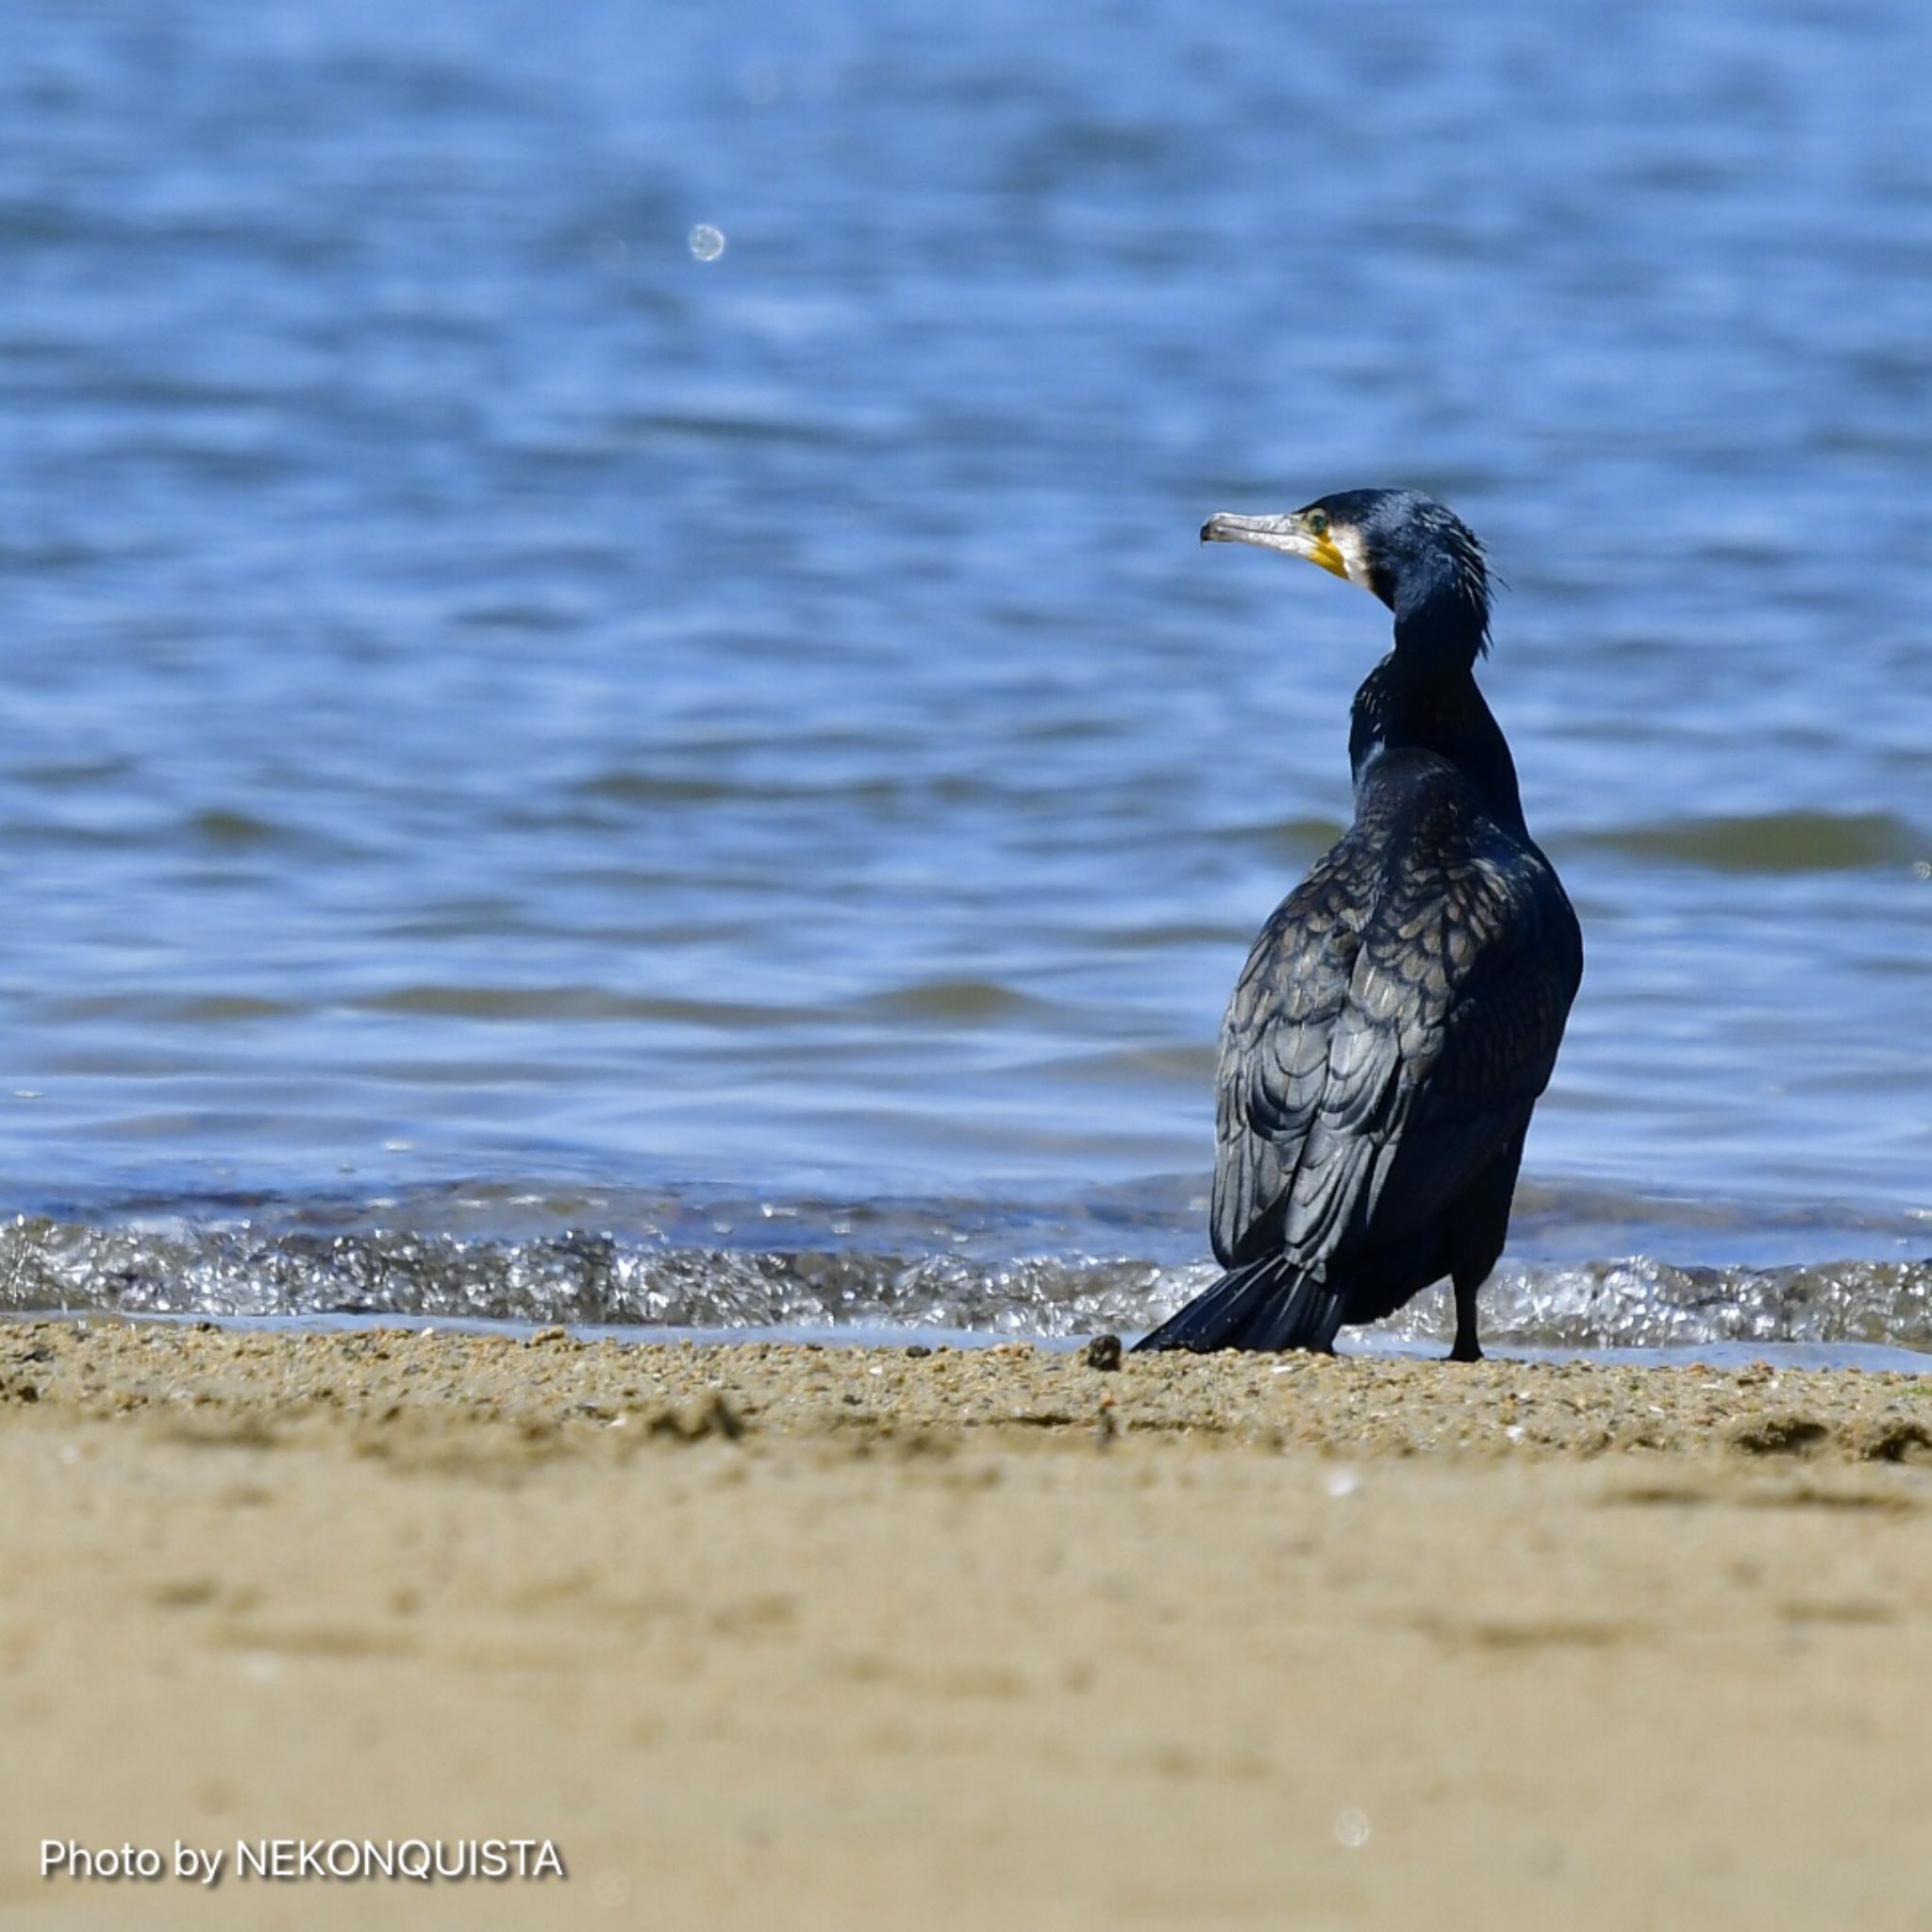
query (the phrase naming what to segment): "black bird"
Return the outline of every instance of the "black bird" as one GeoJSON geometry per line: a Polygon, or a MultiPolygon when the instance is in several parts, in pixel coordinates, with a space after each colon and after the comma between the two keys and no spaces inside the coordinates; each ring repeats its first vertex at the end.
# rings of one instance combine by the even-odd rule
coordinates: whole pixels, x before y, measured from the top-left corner
{"type": "Polygon", "coordinates": [[[1356,692],[1350,730],[1355,822],[1263,927],[1230,1000],[1220,1046],[1211,1243],[1225,1274],[1140,1343],[1140,1349],[1331,1349],[1339,1326],[1380,1320],[1443,1275],[1453,1279],[1457,1321],[1451,1359],[1479,1360],[1475,1295],[1503,1249],[1527,1124],[1550,1076],[1583,966],[1580,929],[1555,870],[1527,834],[1510,750],[1473,675],[1489,643],[1490,589],[1481,544],[1449,509],[1414,491],[1356,490],[1329,495],[1286,516],[1215,515],[1201,541],[1252,543],[1304,558],[1374,592],[1394,614],[1394,646],[1356,692]]]}

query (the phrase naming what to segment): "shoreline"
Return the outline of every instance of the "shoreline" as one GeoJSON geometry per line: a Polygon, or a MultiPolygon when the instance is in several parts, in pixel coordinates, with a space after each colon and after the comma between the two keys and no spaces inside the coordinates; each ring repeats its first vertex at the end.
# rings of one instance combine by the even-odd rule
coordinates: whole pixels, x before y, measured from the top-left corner
{"type": "MultiPolygon", "coordinates": [[[[87,1332],[92,1325],[263,1336],[279,1340],[422,1337],[526,1344],[540,1336],[559,1337],[575,1346],[612,1345],[625,1349],[804,1349],[921,1355],[1034,1352],[1047,1357],[1077,1356],[1098,1338],[1116,1340],[1130,1354],[1141,1327],[1016,1336],[994,1330],[852,1321],[803,1324],[710,1325],[455,1314],[419,1311],[211,1313],[175,1309],[132,1310],[81,1307],[0,1310],[0,1331],[49,1324],[87,1332]]],[[[1855,1340],[1716,1340],[1601,1345],[1504,1341],[1485,1344],[1484,1366],[1532,1369],[1569,1367],[1608,1371],[1659,1371],[1890,1374],[1907,1380],[1932,1375],[1932,1350],[1907,1343],[1855,1340]]],[[[1337,1343],[1337,1359],[1423,1366],[1446,1360],[1449,1337],[1379,1326],[1343,1331],[1337,1343]]]]}
{"type": "Polygon", "coordinates": [[[558,1325],[517,1334],[440,1325],[277,1329],[201,1320],[90,1316],[0,1324],[0,1407],[92,1419],[145,1417],[158,1428],[216,1426],[226,1417],[267,1438],[300,1440],[322,1425],[349,1430],[360,1453],[378,1453],[387,1434],[504,1425],[561,1450],[591,1453],[607,1433],[691,1437],[961,1446],[971,1440],[1109,1443],[1139,1435],[1332,1456],[1593,1457],[1632,1451],[1781,1460],[1932,1464],[1932,1376],[1892,1368],[1812,1368],[1765,1359],[1721,1367],[1690,1350],[1682,1363],[1496,1357],[1467,1365],[1410,1355],[1115,1355],[1112,1368],[1092,1367],[1085,1347],[1005,1341],[966,1347],[941,1343],[583,1339],[558,1325]]]}
{"type": "Polygon", "coordinates": [[[0,1902],[28,1923],[377,1924],[439,1922],[437,1886],[128,1887],[38,1876],[42,1839],[116,1846],[312,1838],[555,1840],[569,1879],[464,1886],[462,1910],[484,1924],[658,1923],[858,1927],[1169,1925],[1922,1925],[1932,1864],[1921,1816],[1932,1683],[1932,1382],[1890,1372],[1156,1357],[1104,1370],[1058,1350],[669,1345],[378,1330],[304,1335],[92,1319],[0,1324],[0,1713],[17,1766],[0,1797],[0,1902]]]}

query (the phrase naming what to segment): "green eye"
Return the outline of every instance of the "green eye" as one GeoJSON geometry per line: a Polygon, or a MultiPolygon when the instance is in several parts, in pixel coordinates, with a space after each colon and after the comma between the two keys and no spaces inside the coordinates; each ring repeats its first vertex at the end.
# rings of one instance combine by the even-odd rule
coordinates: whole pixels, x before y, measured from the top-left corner
{"type": "Polygon", "coordinates": [[[1329,519],[1326,512],[1318,508],[1307,512],[1304,520],[1306,527],[1309,534],[1318,539],[1324,538],[1329,532],[1329,519]]]}

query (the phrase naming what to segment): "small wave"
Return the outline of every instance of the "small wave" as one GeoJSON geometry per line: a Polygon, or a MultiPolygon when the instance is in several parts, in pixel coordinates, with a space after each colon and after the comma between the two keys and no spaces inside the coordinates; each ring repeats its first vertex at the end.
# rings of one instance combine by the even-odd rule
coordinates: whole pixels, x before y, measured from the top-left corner
{"type": "Polygon", "coordinates": [[[253,812],[235,808],[208,807],[192,813],[183,828],[192,841],[223,851],[296,847],[304,842],[304,836],[293,828],[253,812]]]}
{"type": "MultiPolygon", "coordinates": [[[[1211,1279],[1212,1268],[1120,1257],[1047,1255],[991,1260],[952,1253],[881,1253],[850,1248],[736,1249],[572,1232],[512,1242],[409,1232],[268,1233],[250,1226],[107,1227],[46,1219],[22,1219],[0,1233],[0,1310],[273,1319],[343,1315],[722,1331],[926,1329],[1048,1339],[1148,1328],[1211,1279]]],[[[1484,1339],[1495,1346],[1598,1350],[1743,1344],[1880,1345],[1932,1353],[1932,1259],[1754,1268],[1686,1267],[1643,1257],[1559,1265],[1505,1265],[1484,1294],[1484,1339]]],[[[1448,1343],[1452,1324],[1445,1295],[1434,1291],[1371,1333],[1371,1341],[1448,1343]]]]}
{"type": "Polygon", "coordinates": [[[978,1022],[1023,1017],[1045,1019],[1065,1009],[996,981],[960,977],[914,983],[869,994],[848,1003],[847,1011],[856,1017],[887,1018],[941,1022],[978,1022]]]}
{"type": "Polygon", "coordinates": [[[415,984],[375,991],[352,1003],[362,1011],[414,1018],[447,1018],[484,1021],[569,1020],[597,1022],[654,1022],[721,1028],[765,1027],[801,1024],[816,1017],[807,1009],[757,1007],[747,1004],[618,993],[593,985],[508,986],[415,984]]]}
{"type": "Polygon", "coordinates": [[[1844,872],[1908,864],[1925,856],[1929,843],[1907,821],[1889,812],[1844,814],[1817,811],[1789,811],[1664,822],[1619,828],[1571,841],[1646,860],[1663,860],[1726,873],[1775,874],[1844,872]]]}

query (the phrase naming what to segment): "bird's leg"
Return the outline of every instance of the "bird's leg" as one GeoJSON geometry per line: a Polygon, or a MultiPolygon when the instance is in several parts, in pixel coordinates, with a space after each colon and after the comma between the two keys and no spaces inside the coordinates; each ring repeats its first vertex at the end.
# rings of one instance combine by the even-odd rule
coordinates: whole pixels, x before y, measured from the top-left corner
{"type": "Polygon", "coordinates": [[[1486,1276],[1457,1273],[1454,1278],[1457,1323],[1455,1337],[1448,1360],[1460,1362],[1474,1362],[1483,1359],[1477,1334],[1476,1295],[1486,1276]]]}

